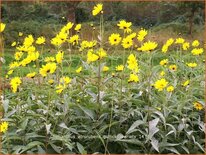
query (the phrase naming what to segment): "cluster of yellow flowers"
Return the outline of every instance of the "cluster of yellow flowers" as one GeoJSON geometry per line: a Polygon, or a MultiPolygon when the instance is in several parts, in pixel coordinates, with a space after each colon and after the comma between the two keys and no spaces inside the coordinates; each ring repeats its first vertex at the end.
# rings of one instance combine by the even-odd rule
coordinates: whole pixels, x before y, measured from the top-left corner
{"type": "Polygon", "coordinates": [[[96,46],[97,42],[96,40],[90,41],[83,40],[81,43],[80,47],[80,51],[83,51],[85,49],[91,49],[96,46]]]}
{"type": "MultiPolygon", "coordinates": [[[[183,51],[187,51],[190,47],[190,43],[185,41],[185,39],[183,38],[177,38],[175,41],[173,38],[169,38],[171,39],[168,39],[164,45],[162,47],[162,52],[165,53],[167,52],[170,46],[174,43],[180,45],[181,45],[183,51]]],[[[194,55],[199,55],[203,53],[204,52],[203,48],[197,48],[200,44],[198,40],[194,40],[192,43],[192,47],[196,47],[193,49],[192,49],[191,53],[194,55]]]]}
{"type": "Polygon", "coordinates": [[[73,27],[74,24],[70,22],[68,24],[67,22],[67,26],[66,24],[55,37],[51,39],[51,44],[55,46],[59,47],[64,43],[67,41],[68,41],[69,30],[73,27]]]}
{"type": "Polygon", "coordinates": [[[128,69],[132,71],[132,73],[130,75],[128,82],[138,82],[139,81],[139,77],[138,77],[137,73],[139,69],[138,68],[138,64],[136,58],[134,54],[130,54],[128,57],[127,63],[128,65],[128,69]]]}
{"type": "Polygon", "coordinates": [[[62,93],[63,90],[67,88],[67,86],[71,81],[72,80],[68,77],[62,77],[61,79],[60,77],[60,82],[58,86],[56,87],[56,91],[58,94],[62,93]]]}
{"type": "MultiPolygon", "coordinates": [[[[64,26],[63,26],[56,36],[50,40],[50,43],[56,47],[57,47],[58,51],[54,56],[48,56],[43,59],[41,67],[38,68],[38,72],[33,72],[27,73],[26,77],[30,78],[34,78],[35,76],[40,75],[45,78],[47,78],[47,83],[51,85],[56,84],[55,87],[56,93],[61,94],[68,86],[72,80],[71,78],[62,74],[60,78],[51,75],[58,71],[59,66],[63,65],[64,56],[64,52],[59,50],[63,43],[67,43],[70,45],[78,47],[79,51],[87,51],[87,63],[90,64],[93,62],[100,61],[107,56],[107,52],[103,47],[99,46],[98,41],[93,39],[90,41],[84,40],[77,34],[69,37],[70,31],[74,25],[73,23],[69,22],[64,26]]],[[[146,52],[150,52],[158,48],[158,44],[153,41],[147,40],[148,31],[144,29],[140,29],[137,33],[132,30],[132,23],[125,20],[121,20],[116,24],[123,33],[113,33],[108,37],[108,41],[111,46],[116,46],[120,45],[125,49],[131,49],[131,52],[134,46],[138,51],[146,52]]],[[[36,41],[32,35],[29,35],[24,38],[22,45],[15,41],[11,44],[12,48],[16,46],[16,51],[14,55],[15,60],[9,64],[9,72],[8,70],[7,75],[13,74],[14,70],[19,67],[24,67],[33,62],[39,63],[40,52],[35,47],[46,44],[46,38],[42,36],[38,37],[36,41]]],[[[167,53],[171,45],[174,44],[179,47],[180,46],[182,50],[187,51],[192,45],[193,49],[190,51],[194,55],[199,55],[204,52],[203,48],[197,48],[200,44],[198,40],[194,40],[192,43],[186,42],[184,38],[176,38],[178,39],[169,38],[166,42],[161,49],[163,53],[167,53]]],[[[116,72],[123,72],[127,67],[129,70],[128,82],[139,82],[139,75],[138,77],[139,69],[138,62],[135,54],[130,53],[130,55],[128,56],[126,64],[120,64],[115,67],[116,72]]],[[[164,89],[168,92],[173,92],[175,88],[164,78],[166,69],[160,72],[161,78],[155,81],[153,85],[155,89],[159,91],[163,91],[164,89]]],[[[167,68],[170,72],[175,73],[179,67],[175,64],[169,64],[169,59],[162,59],[159,63],[163,68],[167,68]]],[[[10,82],[11,88],[13,93],[17,92],[18,88],[22,82],[19,77],[13,77],[10,82]]],[[[99,14],[103,15],[103,4],[100,3],[94,6],[92,13],[93,16],[97,16],[99,14]]],[[[191,68],[197,67],[197,62],[187,62],[186,65],[191,68]]],[[[81,24],[77,24],[74,29],[78,34],[82,28],[81,24]]],[[[182,87],[186,87],[190,84],[190,80],[186,80],[181,83],[182,87]]],[[[82,72],[83,68],[82,66],[78,66],[74,72],[78,73],[82,72]]],[[[101,68],[103,72],[107,72],[110,68],[105,65],[101,68]]],[[[1,32],[3,32],[5,28],[5,24],[1,23],[1,32]]],[[[197,109],[201,110],[200,105],[196,103],[194,105],[197,109]]],[[[23,32],[19,32],[19,36],[23,36],[23,32]]]]}
{"type": "Polygon", "coordinates": [[[89,63],[94,62],[98,60],[100,60],[105,57],[107,56],[107,55],[106,51],[102,48],[101,48],[95,52],[94,50],[90,49],[87,54],[87,62],[89,63]]]}
{"type": "MultiPolygon", "coordinates": [[[[112,33],[108,38],[110,45],[115,46],[119,45],[119,44],[122,40],[122,43],[121,44],[124,49],[128,49],[132,47],[136,47],[138,46],[134,44],[134,40],[136,36],[137,41],[142,42],[145,38],[148,33],[145,29],[141,29],[138,33],[132,32],[131,25],[133,24],[130,22],[128,22],[124,20],[122,20],[116,25],[120,27],[118,28],[124,30],[124,37],[121,37],[120,34],[116,33],[112,33]],[[128,33],[127,37],[126,35],[125,37],[125,33],[128,33]]],[[[146,52],[154,50],[158,45],[157,43],[152,41],[147,41],[149,42],[146,42],[136,49],[139,51],[141,51],[146,52]]]]}

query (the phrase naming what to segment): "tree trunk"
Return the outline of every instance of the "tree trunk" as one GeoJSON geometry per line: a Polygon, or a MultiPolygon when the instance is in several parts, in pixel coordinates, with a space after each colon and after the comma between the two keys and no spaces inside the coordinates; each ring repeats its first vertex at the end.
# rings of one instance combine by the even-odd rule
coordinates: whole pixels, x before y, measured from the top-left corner
{"type": "Polygon", "coordinates": [[[69,22],[71,22],[75,24],[76,22],[75,9],[76,9],[73,5],[69,7],[68,6],[67,20],[69,22]]]}
{"type": "Polygon", "coordinates": [[[193,23],[195,11],[191,11],[191,14],[189,18],[189,32],[187,32],[191,35],[192,35],[193,25],[193,23]]]}
{"type": "Polygon", "coordinates": [[[67,5],[67,10],[68,10],[67,14],[67,18],[68,22],[71,22],[75,24],[76,22],[76,17],[75,12],[77,7],[80,2],[81,1],[76,1],[78,2],[68,2],[67,5]]]}

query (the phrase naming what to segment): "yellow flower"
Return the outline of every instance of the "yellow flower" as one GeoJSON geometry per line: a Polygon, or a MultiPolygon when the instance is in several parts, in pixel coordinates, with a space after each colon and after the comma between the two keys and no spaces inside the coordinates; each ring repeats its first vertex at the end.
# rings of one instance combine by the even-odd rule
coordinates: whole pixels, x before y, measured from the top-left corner
{"type": "Polygon", "coordinates": [[[5,133],[8,129],[8,122],[2,122],[0,125],[0,132],[1,132],[5,133]]]}
{"type": "Polygon", "coordinates": [[[103,68],[103,72],[107,72],[109,69],[109,67],[108,66],[104,66],[103,68]]]}
{"type": "Polygon", "coordinates": [[[130,76],[128,80],[128,82],[138,82],[139,80],[138,76],[135,74],[130,74],[130,76]]]}
{"type": "Polygon", "coordinates": [[[19,63],[20,65],[25,67],[27,65],[32,61],[30,57],[28,56],[19,63]]]}
{"type": "Polygon", "coordinates": [[[112,45],[116,45],[116,46],[120,43],[121,39],[120,34],[114,34],[114,33],[110,35],[109,39],[109,43],[112,45]]]}
{"type": "Polygon", "coordinates": [[[159,64],[162,66],[166,66],[168,63],[168,59],[164,59],[162,60],[161,60],[159,64]]]}
{"type": "Polygon", "coordinates": [[[20,60],[23,54],[23,52],[16,52],[14,56],[15,60],[20,60]]]}
{"type": "Polygon", "coordinates": [[[89,48],[93,48],[95,45],[96,47],[97,41],[95,40],[88,42],[87,47],[89,48]]]}
{"type": "Polygon", "coordinates": [[[11,45],[12,47],[16,46],[17,43],[15,42],[14,41],[11,45]]]}
{"type": "Polygon", "coordinates": [[[7,73],[7,75],[11,75],[12,74],[14,70],[9,70],[7,73]]]}
{"type": "Polygon", "coordinates": [[[9,69],[11,69],[19,67],[20,64],[18,62],[14,61],[15,62],[11,62],[9,65],[9,69]]]}
{"type": "Polygon", "coordinates": [[[57,67],[56,64],[57,63],[47,63],[47,64],[42,66],[42,69],[41,67],[39,71],[40,73],[43,77],[46,77],[48,73],[52,73],[51,74],[55,72],[57,67]]]}
{"type": "Polygon", "coordinates": [[[193,105],[196,110],[202,110],[203,109],[203,105],[202,104],[198,102],[194,102],[193,105]]]}
{"type": "Polygon", "coordinates": [[[36,74],[36,72],[31,72],[33,73],[29,73],[25,76],[29,78],[34,78],[36,74]]]}
{"type": "Polygon", "coordinates": [[[101,59],[107,56],[107,55],[106,51],[102,48],[101,47],[97,53],[99,57],[99,59],[101,59]]]}
{"type": "Polygon", "coordinates": [[[60,83],[65,85],[70,83],[71,81],[72,80],[68,77],[64,77],[60,78],[60,83]]]}
{"type": "Polygon", "coordinates": [[[55,60],[55,58],[53,57],[47,57],[43,60],[46,62],[54,62],[55,60]]]}
{"type": "Polygon", "coordinates": [[[80,68],[76,69],[76,73],[80,73],[82,71],[82,67],[78,67],[80,68]]]}
{"type": "Polygon", "coordinates": [[[18,34],[20,37],[24,35],[22,34],[24,33],[20,32],[18,34]]]}
{"type": "Polygon", "coordinates": [[[186,41],[182,38],[177,38],[175,42],[175,44],[182,44],[186,41]]]}
{"type": "Polygon", "coordinates": [[[190,80],[186,80],[186,81],[182,83],[182,86],[186,87],[187,86],[190,84],[190,80]]]}
{"type": "Polygon", "coordinates": [[[116,71],[123,71],[124,70],[124,66],[123,65],[119,65],[117,66],[116,67],[116,71]]]}
{"type": "Polygon", "coordinates": [[[97,41],[95,40],[89,42],[85,40],[83,42],[82,40],[80,47],[81,45],[80,50],[81,51],[87,48],[93,48],[95,45],[96,47],[97,41]]]}
{"type": "Polygon", "coordinates": [[[30,52],[35,52],[36,48],[32,45],[27,46],[23,45],[24,46],[20,46],[16,47],[16,49],[23,52],[23,51],[25,52],[32,53],[30,52]]]}
{"type": "Polygon", "coordinates": [[[137,39],[139,41],[143,41],[145,37],[148,33],[145,29],[141,29],[138,34],[137,39]]]}
{"type": "Polygon", "coordinates": [[[168,82],[164,79],[159,79],[161,80],[157,80],[154,85],[155,88],[159,91],[161,91],[167,86],[168,82]]]}
{"type": "Polygon", "coordinates": [[[28,35],[24,40],[23,45],[27,47],[31,46],[33,44],[34,40],[33,36],[32,35],[28,35]]]}
{"type": "Polygon", "coordinates": [[[127,37],[131,39],[132,40],[136,37],[136,33],[132,33],[127,36],[127,37]]]}
{"type": "Polygon", "coordinates": [[[162,52],[165,53],[168,51],[169,46],[171,46],[173,44],[174,40],[175,39],[172,38],[168,39],[164,45],[162,47],[162,52]]]}
{"type": "Polygon", "coordinates": [[[11,79],[10,84],[13,94],[14,93],[18,92],[17,91],[18,86],[22,83],[20,78],[19,77],[15,77],[11,79]]]}
{"type": "Polygon", "coordinates": [[[75,28],[75,29],[78,33],[81,29],[81,24],[77,24],[75,28]]]}
{"type": "Polygon", "coordinates": [[[194,40],[192,43],[193,48],[194,47],[198,47],[200,44],[198,40],[194,40]]]}
{"type": "Polygon", "coordinates": [[[167,89],[168,92],[170,92],[174,91],[174,87],[172,86],[168,86],[167,89]]]}
{"type": "Polygon", "coordinates": [[[59,84],[56,88],[56,93],[61,94],[59,93],[63,93],[61,92],[67,87],[65,85],[61,85],[59,84]]]}
{"type": "Polygon", "coordinates": [[[66,26],[65,25],[66,30],[70,30],[73,26],[74,24],[72,22],[68,22],[66,26]]]}
{"type": "Polygon", "coordinates": [[[197,66],[197,63],[187,63],[187,66],[193,68],[197,66]]]}
{"type": "Polygon", "coordinates": [[[49,79],[51,80],[48,80],[48,82],[50,85],[54,84],[54,80],[53,79],[49,79]]]}
{"type": "Polygon", "coordinates": [[[158,44],[154,42],[148,41],[149,42],[145,42],[140,48],[137,49],[142,51],[144,52],[149,51],[150,51],[154,50],[157,46],[158,44]]]}
{"type": "Polygon", "coordinates": [[[127,37],[122,40],[122,44],[123,48],[127,49],[131,47],[133,44],[133,40],[129,37],[127,37]]]}
{"type": "Polygon", "coordinates": [[[42,45],[40,44],[45,44],[45,37],[42,36],[38,38],[37,37],[36,44],[42,45]]]}
{"type": "Polygon", "coordinates": [[[170,65],[169,68],[170,70],[175,71],[177,70],[177,66],[175,65],[170,65]]]}
{"type": "Polygon", "coordinates": [[[58,63],[62,63],[63,58],[64,54],[64,52],[63,51],[59,51],[56,55],[56,62],[58,63]]]}
{"type": "Polygon", "coordinates": [[[1,22],[0,28],[0,32],[3,32],[6,26],[6,24],[2,23],[1,22]]]}
{"type": "Polygon", "coordinates": [[[94,7],[92,11],[92,15],[95,16],[101,12],[103,8],[103,4],[100,3],[95,6],[94,7]]]}
{"type": "Polygon", "coordinates": [[[165,74],[164,70],[163,72],[162,70],[160,73],[160,76],[164,76],[165,74]]]}
{"type": "Polygon", "coordinates": [[[162,50],[163,53],[166,53],[168,51],[168,47],[165,43],[165,45],[163,45],[162,50]]]}
{"type": "Polygon", "coordinates": [[[126,31],[126,33],[130,33],[132,30],[129,28],[133,25],[132,24],[131,22],[127,22],[124,20],[120,20],[122,21],[118,21],[120,22],[116,25],[120,27],[118,28],[124,30],[124,34],[126,31]]]}
{"type": "Polygon", "coordinates": [[[55,46],[59,46],[64,42],[61,38],[57,37],[56,37],[52,39],[51,40],[51,44],[55,46]]]}
{"type": "Polygon", "coordinates": [[[58,33],[56,37],[62,40],[62,43],[66,41],[69,33],[66,31],[60,31],[59,34],[58,33]]]}
{"type": "Polygon", "coordinates": [[[171,38],[169,39],[168,39],[165,45],[169,46],[168,47],[172,45],[174,41],[174,40],[175,39],[171,38]]]}
{"type": "Polygon", "coordinates": [[[138,72],[138,64],[136,58],[134,54],[130,54],[128,57],[127,64],[128,62],[128,68],[133,71],[136,72],[138,72]]]}
{"type": "Polygon", "coordinates": [[[190,45],[189,42],[186,42],[182,44],[183,51],[184,49],[185,51],[189,49],[190,45]]]}
{"type": "Polygon", "coordinates": [[[29,59],[32,61],[36,61],[39,57],[39,52],[38,51],[36,52],[29,53],[28,58],[29,59]]]}
{"type": "Polygon", "coordinates": [[[190,52],[194,55],[199,55],[203,53],[203,48],[195,48],[190,52]]]}
{"type": "Polygon", "coordinates": [[[87,54],[87,61],[88,63],[97,61],[99,58],[99,56],[95,54],[92,53],[90,49],[87,54]]]}
{"type": "Polygon", "coordinates": [[[69,37],[71,38],[67,41],[73,45],[78,45],[79,37],[78,35],[75,35],[71,37],[69,37]]]}

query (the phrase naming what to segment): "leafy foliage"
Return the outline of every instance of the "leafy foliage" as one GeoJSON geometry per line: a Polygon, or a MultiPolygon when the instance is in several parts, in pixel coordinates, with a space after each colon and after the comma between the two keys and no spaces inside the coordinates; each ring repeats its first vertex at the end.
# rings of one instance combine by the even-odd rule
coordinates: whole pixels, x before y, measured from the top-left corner
{"type": "MultiPolygon", "coordinates": [[[[71,41],[73,24],[69,23],[61,29],[59,33],[52,39],[40,45],[35,44],[36,39],[32,41],[33,36],[28,36],[20,41],[25,45],[31,43],[21,59],[26,59],[33,52],[28,50],[30,46],[35,46],[35,50],[40,52],[39,56],[24,66],[22,65],[16,67],[14,72],[7,77],[9,82],[14,75],[21,77],[22,82],[15,94],[9,89],[5,89],[2,100],[4,115],[3,121],[9,122],[9,130],[3,135],[2,148],[2,153],[7,154],[14,154],[37,153],[41,154],[50,153],[52,154],[57,153],[61,154],[78,153],[84,154],[89,153],[160,153],[164,154],[171,153],[181,154],[184,153],[205,153],[204,148],[204,137],[205,133],[204,114],[204,62],[204,58],[201,54],[195,55],[190,52],[197,47],[188,42],[191,46],[184,50],[183,45],[186,41],[182,43],[171,43],[170,48],[167,52],[163,52],[160,44],[156,49],[157,43],[149,41],[147,37],[147,30],[143,38],[143,42],[139,41],[136,35],[135,30],[131,29],[127,37],[125,29],[120,32],[122,38],[132,40],[132,46],[121,50],[121,55],[117,51],[123,47],[120,44],[118,48],[109,45],[108,38],[105,39],[103,13],[101,8],[96,7],[100,21],[101,22],[87,29],[94,32],[93,27],[99,26],[97,37],[92,37],[95,45],[84,50],[82,46],[83,39],[79,40],[71,41]],[[50,72],[52,68],[45,72],[46,76],[42,75],[40,70],[49,63],[45,61],[47,56],[54,57],[53,62],[56,66],[54,74],[50,72]],[[164,77],[167,81],[167,86],[172,85],[175,89],[169,92],[166,87],[159,91],[155,86],[156,81],[164,77]],[[59,41],[59,36],[64,37],[67,35],[66,40],[59,45],[55,42],[50,44],[51,40],[55,39],[59,41]],[[128,81],[130,74],[137,74],[140,81],[128,81]],[[29,73],[34,71],[38,74],[33,78],[24,77],[29,73]],[[43,49],[48,43],[55,50],[52,52],[43,49]],[[128,68],[127,59],[133,54],[134,55],[130,62],[132,67],[128,68]],[[72,56],[70,52],[80,50],[80,55],[72,56]],[[194,67],[188,67],[188,62],[194,62],[198,65],[194,67]],[[65,86],[62,91],[58,91],[57,87],[63,83],[65,86]],[[164,59],[168,59],[168,64],[162,65],[159,62],[164,59]],[[198,109],[193,104],[193,102],[198,102],[202,108],[198,109]],[[66,83],[63,77],[70,77],[72,80],[66,83]],[[68,49],[64,52],[61,52],[64,48],[63,44],[67,44],[68,49]],[[105,65],[109,66],[109,71],[102,71],[105,65]],[[115,69],[119,65],[123,65],[124,69],[120,70],[115,69]],[[175,65],[177,68],[173,71],[169,65],[175,65]],[[49,79],[54,79],[53,84],[47,83],[49,79]],[[76,72],[80,65],[84,70],[76,72]],[[135,32],[135,38],[130,38],[135,32]],[[183,84],[187,80],[189,80],[188,84],[183,84]],[[147,49],[141,50],[143,46],[147,49]],[[89,56],[91,61],[87,61],[89,56]]],[[[5,58],[9,61],[17,61],[9,53],[5,58]]],[[[182,38],[175,38],[174,42],[180,40],[185,40],[182,38]]],[[[3,34],[7,40],[6,29],[3,34]]],[[[81,31],[76,34],[81,38],[81,31]]],[[[131,25],[125,22],[129,29],[131,25]]],[[[60,37],[60,41],[65,40],[60,37]]],[[[15,50],[19,50],[18,45],[15,50]]],[[[199,48],[201,53],[201,43],[199,48]]],[[[23,60],[18,60],[19,64],[23,60]]]]}

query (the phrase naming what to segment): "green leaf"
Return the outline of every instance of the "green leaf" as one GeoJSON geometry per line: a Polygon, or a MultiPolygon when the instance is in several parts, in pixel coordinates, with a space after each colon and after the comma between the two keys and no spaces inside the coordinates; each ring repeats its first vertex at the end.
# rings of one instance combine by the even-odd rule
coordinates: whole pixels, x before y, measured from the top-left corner
{"type": "Polygon", "coordinates": [[[7,99],[2,101],[5,114],[6,113],[7,113],[9,105],[9,100],[7,99]]]}
{"type": "Polygon", "coordinates": [[[134,122],[130,127],[126,133],[127,134],[134,133],[132,132],[138,131],[134,129],[137,128],[139,125],[144,124],[144,121],[140,120],[138,120],[134,122]]]}
{"type": "Polygon", "coordinates": [[[146,143],[149,139],[150,141],[154,135],[155,134],[160,130],[156,127],[159,121],[159,118],[157,118],[151,121],[149,121],[149,134],[147,138],[146,143]]]}
{"type": "Polygon", "coordinates": [[[54,145],[56,144],[50,143],[49,143],[54,150],[58,153],[60,154],[61,152],[61,147],[54,145]]]}
{"type": "Polygon", "coordinates": [[[87,153],[82,145],[78,142],[77,141],[77,145],[78,151],[82,154],[87,154],[87,153]]]}
{"type": "Polygon", "coordinates": [[[45,150],[40,146],[37,146],[38,152],[38,154],[46,154],[45,150]]]}
{"type": "Polygon", "coordinates": [[[26,146],[21,150],[20,154],[25,152],[26,151],[38,146],[41,145],[43,146],[44,144],[42,142],[36,141],[32,141],[34,142],[29,142],[31,143],[27,144],[27,146],[26,146]]]}
{"type": "Polygon", "coordinates": [[[186,152],[186,153],[190,154],[189,150],[187,150],[189,149],[184,146],[181,146],[183,150],[184,149],[186,152]]]}
{"type": "Polygon", "coordinates": [[[205,151],[203,147],[205,146],[202,146],[196,141],[194,136],[192,136],[192,138],[195,144],[205,153],[205,151]]]}
{"type": "Polygon", "coordinates": [[[173,147],[169,147],[165,149],[168,150],[174,153],[179,154],[181,154],[173,147]]]}
{"type": "Polygon", "coordinates": [[[79,105],[78,105],[85,114],[89,116],[92,120],[96,120],[94,118],[94,112],[93,111],[79,105]]]}
{"type": "Polygon", "coordinates": [[[157,140],[153,137],[151,140],[152,147],[157,151],[159,152],[159,144],[158,140],[157,140]]]}
{"type": "Polygon", "coordinates": [[[169,131],[171,132],[166,135],[167,136],[172,133],[171,131],[173,131],[176,138],[176,134],[177,132],[175,128],[172,124],[167,123],[166,125],[171,127],[172,129],[173,130],[169,131]]]}
{"type": "Polygon", "coordinates": [[[143,147],[143,142],[140,141],[136,139],[122,139],[118,140],[115,140],[119,142],[124,142],[132,144],[138,145],[143,147]]]}
{"type": "Polygon", "coordinates": [[[22,131],[23,130],[25,130],[27,126],[29,118],[26,118],[21,124],[22,131]]]}

